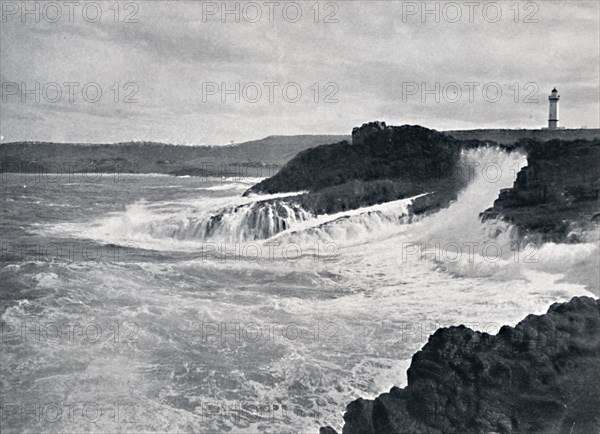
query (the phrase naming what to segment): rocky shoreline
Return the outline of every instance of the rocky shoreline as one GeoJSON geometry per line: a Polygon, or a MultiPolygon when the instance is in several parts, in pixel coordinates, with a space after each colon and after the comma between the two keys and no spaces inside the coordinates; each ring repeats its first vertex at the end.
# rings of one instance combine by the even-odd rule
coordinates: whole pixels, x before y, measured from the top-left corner
{"type": "MultiPolygon", "coordinates": [[[[395,388],[373,400],[358,399],[350,404],[344,417],[343,434],[524,432],[579,433],[597,432],[600,428],[600,321],[600,301],[585,297],[577,297],[566,303],[552,305],[545,315],[527,317],[514,328],[504,326],[496,336],[474,331],[463,326],[440,329],[432,335],[423,349],[415,354],[408,372],[408,386],[403,389],[395,388]]],[[[574,243],[597,240],[597,229],[600,222],[599,191],[600,139],[586,140],[575,134],[572,140],[536,140],[529,138],[503,143],[473,139],[474,135],[463,135],[461,140],[449,135],[417,126],[389,127],[378,121],[353,129],[352,140],[305,150],[292,159],[274,176],[252,187],[245,194],[307,191],[293,198],[295,204],[315,215],[343,211],[423,194],[409,209],[412,214],[434,212],[448,205],[468,182],[461,174],[459,162],[461,150],[494,145],[508,152],[518,151],[527,154],[527,166],[520,170],[513,186],[502,191],[490,209],[480,211],[481,221],[496,219],[510,223],[519,238],[540,243],[549,242],[574,243]]],[[[320,434],[334,434],[332,427],[323,427],[320,434]]]]}
{"type": "MultiPolygon", "coordinates": [[[[359,399],[350,403],[344,416],[343,434],[444,433],[479,433],[484,432],[507,433],[592,433],[600,429],[600,325],[600,301],[587,297],[575,297],[570,302],[553,304],[543,316],[529,315],[514,327],[503,326],[497,335],[477,332],[463,326],[443,328],[435,332],[424,347],[414,355],[408,373],[408,385],[402,389],[396,387],[372,400],[359,399]]],[[[320,429],[321,434],[337,433],[331,426],[320,429]]]]}
{"type": "Polygon", "coordinates": [[[468,183],[468,176],[458,167],[461,150],[486,146],[496,146],[508,152],[518,150],[527,153],[528,166],[521,170],[513,187],[502,191],[492,208],[481,210],[481,220],[498,219],[508,222],[518,229],[519,236],[537,242],[582,242],[600,224],[600,176],[597,169],[600,159],[600,137],[593,140],[552,140],[544,142],[526,138],[510,144],[500,144],[492,141],[469,139],[459,140],[448,134],[417,126],[387,126],[382,122],[371,122],[355,128],[352,133],[352,142],[345,141],[304,150],[286,164],[277,174],[251,187],[245,194],[262,193],[308,192],[294,197],[293,202],[314,215],[339,212],[419,195],[424,195],[415,200],[410,210],[413,214],[434,212],[447,206],[468,183]]]}
{"type": "Polygon", "coordinates": [[[502,191],[492,207],[480,214],[483,220],[501,219],[510,223],[517,228],[520,238],[529,238],[536,242],[576,242],[585,241],[587,236],[600,223],[600,174],[598,170],[600,162],[600,139],[590,141],[585,140],[567,141],[555,140],[544,143],[531,140],[521,140],[513,146],[521,148],[527,153],[528,165],[519,172],[513,187],[502,191]]]}

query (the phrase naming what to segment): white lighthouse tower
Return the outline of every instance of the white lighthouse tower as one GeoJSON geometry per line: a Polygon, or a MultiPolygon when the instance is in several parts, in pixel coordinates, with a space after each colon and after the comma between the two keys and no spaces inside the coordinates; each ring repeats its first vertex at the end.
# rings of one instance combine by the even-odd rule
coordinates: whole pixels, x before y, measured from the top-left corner
{"type": "Polygon", "coordinates": [[[559,119],[558,120],[559,106],[559,101],[560,97],[556,88],[554,88],[551,93],[549,97],[549,112],[548,129],[554,130],[558,129],[558,125],[559,119]]]}

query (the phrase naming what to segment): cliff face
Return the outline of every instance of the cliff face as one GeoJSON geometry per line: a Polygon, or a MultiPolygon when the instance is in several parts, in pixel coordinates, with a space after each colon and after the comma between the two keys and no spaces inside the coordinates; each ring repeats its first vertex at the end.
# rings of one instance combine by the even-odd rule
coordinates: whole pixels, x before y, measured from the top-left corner
{"type": "Polygon", "coordinates": [[[503,190],[491,208],[482,213],[483,219],[500,218],[513,224],[518,228],[521,235],[536,238],[541,241],[574,242],[580,241],[581,234],[591,229],[600,219],[599,193],[600,189],[600,140],[590,141],[583,140],[567,142],[557,140],[544,143],[533,141],[521,141],[516,145],[524,148],[527,153],[528,165],[518,173],[516,182],[511,189],[503,190]]]}
{"type": "MultiPolygon", "coordinates": [[[[430,337],[423,349],[414,355],[408,373],[408,385],[404,389],[394,388],[373,400],[358,399],[347,406],[343,434],[408,433],[476,433],[485,432],[508,433],[591,433],[600,430],[600,301],[585,297],[577,297],[566,303],[552,305],[544,316],[530,315],[513,328],[505,325],[496,336],[477,332],[463,326],[440,329],[430,337]]],[[[328,427],[321,430],[325,433],[336,432],[328,427]]]]}

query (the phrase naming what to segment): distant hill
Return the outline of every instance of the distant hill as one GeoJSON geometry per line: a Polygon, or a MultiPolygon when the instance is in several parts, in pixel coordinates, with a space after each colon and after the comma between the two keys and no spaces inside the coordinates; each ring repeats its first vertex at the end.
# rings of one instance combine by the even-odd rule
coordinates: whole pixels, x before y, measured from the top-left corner
{"type": "Polygon", "coordinates": [[[349,139],[347,135],[299,135],[297,136],[270,136],[263,139],[231,145],[217,146],[183,146],[152,142],[133,142],[110,144],[89,144],[34,142],[16,142],[0,144],[0,161],[2,172],[75,172],[113,172],[152,173],[205,176],[235,175],[240,173],[244,176],[271,176],[300,151],[323,144],[349,139]]]}

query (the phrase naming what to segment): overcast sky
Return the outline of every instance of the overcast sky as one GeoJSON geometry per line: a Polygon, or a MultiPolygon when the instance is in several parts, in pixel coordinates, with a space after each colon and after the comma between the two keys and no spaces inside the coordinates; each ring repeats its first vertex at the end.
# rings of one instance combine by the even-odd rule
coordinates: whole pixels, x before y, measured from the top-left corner
{"type": "Polygon", "coordinates": [[[287,4],[229,2],[229,10],[239,9],[239,19],[233,13],[222,16],[222,2],[174,1],[120,3],[118,18],[112,1],[100,1],[102,17],[91,2],[78,2],[71,13],[63,1],[30,3],[26,6],[40,12],[23,15],[21,2],[2,1],[2,21],[0,25],[0,68],[2,87],[0,130],[3,142],[21,140],[100,142],[147,140],[191,144],[220,144],[282,134],[350,134],[352,127],[376,119],[395,125],[416,124],[438,129],[495,128],[538,128],[548,125],[548,95],[555,85],[560,93],[560,126],[599,128],[600,2],[592,1],[491,2],[469,5],[464,2],[427,2],[428,9],[435,12],[423,16],[422,2],[320,2],[310,1],[287,4]],[[95,103],[97,89],[103,91],[99,101],[95,103]],[[222,94],[222,82],[231,93],[222,94]]]}

